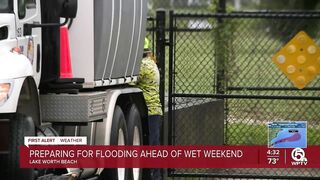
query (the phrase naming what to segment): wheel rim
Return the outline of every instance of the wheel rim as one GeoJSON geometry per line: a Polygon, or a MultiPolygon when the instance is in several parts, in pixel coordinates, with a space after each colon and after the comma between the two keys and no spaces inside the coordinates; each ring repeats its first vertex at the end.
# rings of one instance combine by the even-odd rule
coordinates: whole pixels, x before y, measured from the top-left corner
{"type": "Polygon", "coordinates": [[[134,128],[133,141],[133,145],[141,145],[141,144],[140,141],[141,143],[140,138],[140,132],[138,127],[136,125],[134,128]]]}
{"type": "MultiPolygon", "coordinates": [[[[134,127],[133,140],[133,145],[137,145],[137,146],[141,145],[140,136],[140,132],[138,127],[136,126],[134,127]]],[[[133,178],[134,180],[138,180],[140,175],[140,168],[134,168],[132,169],[133,173],[133,178]]]]}
{"type": "MultiPolygon", "coordinates": [[[[118,136],[118,145],[125,145],[125,138],[124,133],[122,129],[119,129],[118,136]]],[[[125,168],[119,168],[117,169],[118,173],[118,179],[120,180],[124,180],[125,178],[125,168]]]]}

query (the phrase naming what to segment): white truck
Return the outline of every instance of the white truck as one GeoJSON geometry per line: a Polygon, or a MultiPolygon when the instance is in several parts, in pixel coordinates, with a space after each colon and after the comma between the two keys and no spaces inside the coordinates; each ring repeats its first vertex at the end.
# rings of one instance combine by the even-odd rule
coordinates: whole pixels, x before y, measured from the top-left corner
{"type": "Polygon", "coordinates": [[[25,136],[86,136],[89,145],[137,145],[146,144],[148,139],[147,109],[141,90],[127,85],[137,80],[143,49],[146,22],[147,0],[4,0],[0,0],[0,143],[1,179],[19,180],[48,179],[66,179],[71,178],[70,174],[77,173],[76,179],[117,179],[121,180],[142,178],[142,169],[98,169],[94,168],[82,169],[20,169],[19,164],[19,147],[23,142],[25,136]],[[60,27],[64,25],[69,25],[69,35],[73,76],[78,78],[60,78],[60,27]]]}

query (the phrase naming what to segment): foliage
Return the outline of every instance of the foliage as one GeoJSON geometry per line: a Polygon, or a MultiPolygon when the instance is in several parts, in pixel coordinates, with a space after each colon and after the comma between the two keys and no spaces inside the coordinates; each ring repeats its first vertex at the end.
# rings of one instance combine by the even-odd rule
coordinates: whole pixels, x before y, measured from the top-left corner
{"type": "MultiPolygon", "coordinates": [[[[212,0],[208,8],[210,12],[214,13],[217,12],[218,12],[219,0],[212,0]]],[[[226,5],[226,12],[230,12],[234,11],[234,8],[232,4],[228,3],[226,5]]]]}
{"type": "Polygon", "coordinates": [[[277,10],[275,11],[282,10],[315,10],[320,8],[320,0],[294,0],[241,0],[241,10],[277,10]]]}
{"type": "Polygon", "coordinates": [[[307,0],[289,0],[291,1],[285,0],[262,0],[260,5],[259,5],[261,9],[269,9],[282,10],[286,9],[287,10],[315,10],[320,1],[318,0],[311,0],[313,1],[307,0]]]}

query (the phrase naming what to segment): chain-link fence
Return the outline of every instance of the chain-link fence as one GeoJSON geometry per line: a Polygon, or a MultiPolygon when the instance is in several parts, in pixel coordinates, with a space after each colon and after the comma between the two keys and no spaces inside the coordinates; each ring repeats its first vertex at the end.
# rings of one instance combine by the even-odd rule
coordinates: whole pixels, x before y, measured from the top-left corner
{"type": "Polygon", "coordinates": [[[148,38],[150,42],[152,51],[155,52],[155,48],[156,48],[155,44],[156,40],[155,42],[156,34],[156,19],[153,17],[148,17],[147,20],[147,25],[146,38],[148,38]]]}
{"type": "MultiPolygon", "coordinates": [[[[319,125],[320,115],[318,109],[320,102],[320,75],[315,79],[304,89],[298,91],[272,61],[271,57],[297,33],[302,30],[315,39],[319,45],[320,25],[320,12],[297,13],[283,12],[247,12],[249,13],[213,14],[184,14],[170,13],[170,40],[171,48],[169,67],[169,119],[171,123],[171,144],[178,145],[209,144],[242,145],[266,145],[268,139],[267,122],[284,121],[308,121],[308,145],[320,145],[319,125]]],[[[319,169],[184,169],[175,169],[172,174],[178,176],[221,177],[221,176],[236,177],[294,178],[299,179],[320,177],[319,169]]]]}
{"type": "Polygon", "coordinates": [[[212,1],[213,0],[149,0],[148,2],[149,8],[155,10],[159,8],[164,8],[168,9],[173,8],[204,8],[208,6],[212,1]]]}

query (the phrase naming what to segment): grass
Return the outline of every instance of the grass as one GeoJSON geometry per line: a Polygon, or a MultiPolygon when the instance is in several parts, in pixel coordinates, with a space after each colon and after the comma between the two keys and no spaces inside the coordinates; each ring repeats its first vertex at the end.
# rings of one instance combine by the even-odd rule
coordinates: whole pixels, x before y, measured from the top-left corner
{"type": "Polygon", "coordinates": [[[175,64],[176,64],[175,73],[176,84],[175,85],[177,92],[184,93],[214,93],[215,75],[214,47],[214,43],[212,37],[212,33],[207,33],[199,35],[199,33],[193,32],[191,33],[178,33],[176,37],[177,39],[175,55],[176,59],[175,64]]]}
{"type": "Polygon", "coordinates": [[[232,145],[266,145],[267,143],[268,138],[267,127],[266,125],[250,125],[242,123],[236,123],[232,124],[228,124],[228,126],[226,126],[226,140],[227,144],[232,145]],[[246,135],[244,137],[243,133],[244,134],[246,135]]]}

